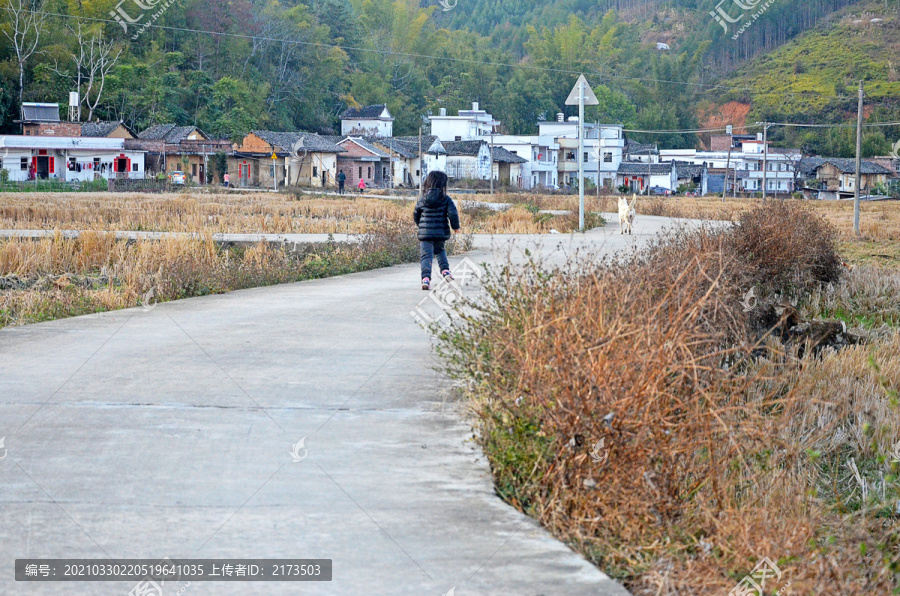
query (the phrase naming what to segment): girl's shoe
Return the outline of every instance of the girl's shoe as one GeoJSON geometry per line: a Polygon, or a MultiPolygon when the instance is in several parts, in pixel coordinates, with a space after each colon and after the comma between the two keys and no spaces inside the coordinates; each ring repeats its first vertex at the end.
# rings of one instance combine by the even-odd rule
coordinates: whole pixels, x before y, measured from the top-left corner
{"type": "Polygon", "coordinates": [[[422,279],[422,290],[426,290],[426,291],[430,290],[430,279],[426,277],[422,279]]]}
{"type": "Polygon", "coordinates": [[[456,278],[454,278],[449,270],[443,270],[441,274],[444,279],[444,280],[449,282],[454,280],[456,278]]]}

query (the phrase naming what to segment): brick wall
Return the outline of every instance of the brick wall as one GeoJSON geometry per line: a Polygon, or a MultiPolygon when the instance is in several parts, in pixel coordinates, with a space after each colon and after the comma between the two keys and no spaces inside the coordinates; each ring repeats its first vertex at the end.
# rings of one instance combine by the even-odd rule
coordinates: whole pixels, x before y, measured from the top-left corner
{"type": "Polygon", "coordinates": [[[73,137],[81,137],[81,124],[77,122],[60,122],[58,123],[40,123],[37,128],[37,135],[42,136],[73,137]]]}

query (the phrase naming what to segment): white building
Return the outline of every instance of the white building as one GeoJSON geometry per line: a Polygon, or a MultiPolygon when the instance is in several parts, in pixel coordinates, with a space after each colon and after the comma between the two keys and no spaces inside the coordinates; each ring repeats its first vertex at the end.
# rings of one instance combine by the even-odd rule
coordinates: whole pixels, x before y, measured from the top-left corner
{"type": "Polygon", "coordinates": [[[521,188],[530,189],[538,186],[549,187],[555,187],[558,183],[557,165],[558,161],[559,144],[553,137],[536,135],[494,135],[492,141],[494,147],[501,147],[509,152],[526,160],[526,163],[521,164],[521,188]]]}
{"type": "Polygon", "coordinates": [[[393,137],[393,123],[394,119],[391,115],[385,104],[378,104],[364,107],[347,109],[341,116],[341,123],[342,135],[346,136],[367,137],[393,137]]]}
{"type": "Polygon", "coordinates": [[[145,151],[125,149],[123,138],[89,137],[24,136],[10,135],[0,137],[0,168],[9,171],[9,180],[24,181],[35,178],[65,181],[87,181],[99,178],[120,178],[143,179],[145,171],[144,164],[145,151]]]}
{"type": "MultiPolygon", "coordinates": [[[[611,189],[615,187],[618,168],[624,158],[625,139],[622,125],[595,124],[585,123],[584,129],[585,135],[583,144],[584,176],[595,184],[611,189]]],[[[551,138],[559,145],[557,167],[558,180],[560,184],[576,185],[578,173],[578,118],[574,116],[565,121],[564,115],[560,113],[555,121],[538,123],[540,135],[551,138]]]]}
{"type": "Polygon", "coordinates": [[[458,116],[448,116],[445,108],[440,108],[440,115],[428,117],[431,123],[431,133],[443,142],[479,140],[487,140],[500,124],[492,115],[479,108],[478,102],[473,102],[471,110],[459,110],[458,116]]]}
{"type": "MultiPolygon", "coordinates": [[[[683,161],[698,165],[706,164],[708,168],[724,172],[727,166],[729,179],[728,184],[730,189],[733,178],[737,180],[738,191],[752,193],[762,193],[764,179],[769,194],[793,192],[802,154],[798,150],[774,148],[769,147],[767,153],[760,134],[757,138],[740,138],[735,134],[734,147],[730,153],[721,149],[721,144],[713,151],[699,151],[692,149],[668,150],[660,150],[660,161],[683,161]]],[[[721,172],[715,188],[722,188],[721,172]]]]}

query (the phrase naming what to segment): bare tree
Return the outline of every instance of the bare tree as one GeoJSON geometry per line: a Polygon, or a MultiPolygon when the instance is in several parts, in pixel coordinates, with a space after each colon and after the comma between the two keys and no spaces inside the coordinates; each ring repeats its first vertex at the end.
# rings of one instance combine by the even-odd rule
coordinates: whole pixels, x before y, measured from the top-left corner
{"type": "Polygon", "coordinates": [[[40,0],[5,0],[2,8],[8,17],[8,21],[2,28],[3,35],[11,41],[14,50],[19,71],[19,104],[23,99],[25,63],[37,50],[42,32],[49,15],[43,10],[43,6],[40,0]]]}
{"type": "Polygon", "coordinates": [[[85,86],[78,108],[78,120],[81,121],[81,109],[80,102],[83,101],[89,110],[88,121],[92,120],[93,112],[99,104],[105,84],[106,77],[115,65],[121,53],[121,49],[117,50],[113,56],[115,41],[104,42],[101,28],[88,28],[80,19],[74,28],[67,26],[76,43],[76,48],[70,55],[75,68],[74,76],[59,70],[58,64],[53,68],[56,73],[72,80],[79,92],[82,93],[82,86],[85,86]]]}

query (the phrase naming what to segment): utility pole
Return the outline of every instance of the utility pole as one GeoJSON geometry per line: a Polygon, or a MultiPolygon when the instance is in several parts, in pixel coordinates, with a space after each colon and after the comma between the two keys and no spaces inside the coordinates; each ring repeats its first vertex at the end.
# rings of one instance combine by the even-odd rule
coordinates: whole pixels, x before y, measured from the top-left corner
{"type": "Polygon", "coordinates": [[[728,127],[728,134],[730,138],[729,143],[728,157],[727,159],[724,179],[723,190],[723,194],[722,201],[724,202],[726,198],[727,192],[727,187],[728,171],[730,167],[730,161],[733,144],[733,129],[730,124],[728,127]]]}
{"type": "Polygon", "coordinates": [[[762,124],[764,129],[763,136],[764,153],[763,162],[763,202],[765,202],[767,197],[767,160],[768,154],[767,131],[770,124],[766,122],[762,124]]]}
{"type": "Polygon", "coordinates": [[[860,236],[860,195],[861,173],[861,156],[862,136],[863,114],[863,101],[864,97],[863,82],[860,81],[858,93],[858,111],[856,137],[855,179],[854,214],[854,232],[856,236],[860,236]]]}
{"type": "Polygon", "coordinates": [[[490,152],[490,194],[492,201],[494,196],[494,184],[493,167],[494,159],[493,150],[494,146],[493,142],[494,138],[493,126],[490,137],[490,144],[489,148],[490,152]]]}
{"type": "Polygon", "coordinates": [[[578,166],[579,198],[579,229],[584,232],[584,111],[585,105],[599,105],[599,101],[584,76],[580,75],[577,81],[565,103],[571,106],[578,105],[579,109],[578,130],[578,166]]]}
{"type": "Polygon", "coordinates": [[[578,159],[579,169],[579,230],[584,232],[584,115],[585,95],[584,88],[587,81],[579,80],[579,125],[578,129],[579,147],[578,159]]]}

